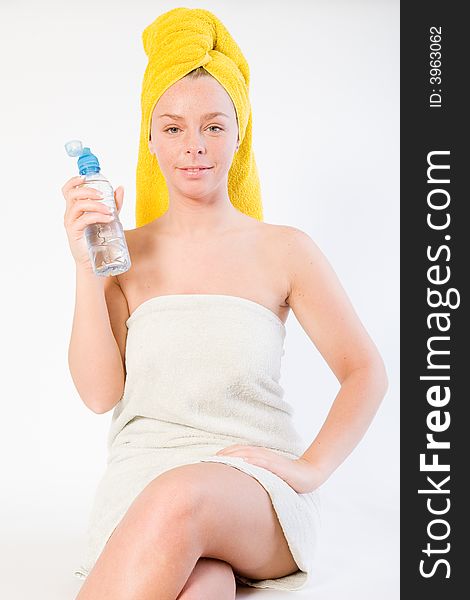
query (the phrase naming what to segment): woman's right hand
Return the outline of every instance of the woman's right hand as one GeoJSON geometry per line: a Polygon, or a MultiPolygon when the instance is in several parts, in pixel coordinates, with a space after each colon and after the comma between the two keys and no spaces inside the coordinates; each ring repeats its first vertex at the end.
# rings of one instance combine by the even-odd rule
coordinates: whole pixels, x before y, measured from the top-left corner
{"type": "MultiPolygon", "coordinates": [[[[102,199],[98,192],[86,185],[86,181],[78,175],[68,180],[62,188],[62,192],[66,202],[66,208],[64,216],[64,224],[68,238],[70,248],[77,267],[93,271],[84,234],[86,227],[91,224],[100,223],[110,223],[115,216],[109,213],[107,205],[96,201],[102,199]]],[[[115,203],[118,215],[122,207],[124,191],[121,185],[114,192],[115,203]]]]}

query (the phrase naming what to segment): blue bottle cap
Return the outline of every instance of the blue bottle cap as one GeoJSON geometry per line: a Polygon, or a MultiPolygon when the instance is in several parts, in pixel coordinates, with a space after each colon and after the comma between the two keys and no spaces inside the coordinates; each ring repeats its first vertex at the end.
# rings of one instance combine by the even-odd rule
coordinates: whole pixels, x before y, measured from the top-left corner
{"type": "Polygon", "coordinates": [[[83,148],[82,144],[80,140],[71,140],[65,144],[65,148],[69,156],[80,156],[77,162],[80,175],[84,175],[92,173],[96,173],[100,171],[100,165],[97,157],[93,154],[91,152],[89,147],[83,148]]]}
{"type": "Polygon", "coordinates": [[[95,173],[100,171],[100,165],[97,157],[93,154],[91,152],[89,147],[85,147],[77,162],[79,170],[80,175],[85,175],[91,173],[95,173]]]}

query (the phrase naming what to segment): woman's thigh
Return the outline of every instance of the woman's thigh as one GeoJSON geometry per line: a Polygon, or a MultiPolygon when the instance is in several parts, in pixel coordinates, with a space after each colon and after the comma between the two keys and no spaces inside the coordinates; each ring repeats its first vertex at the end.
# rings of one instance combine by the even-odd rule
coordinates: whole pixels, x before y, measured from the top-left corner
{"type": "Polygon", "coordinates": [[[197,523],[196,531],[200,538],[203,557],[219,559],[230,564],[234,572],[248,578],[258,579],[275,578],[295,572],[298,568],[289,549],[287,542],[268,493],[260,483],[252,476],[226,464],[205,462],[179,466],[163,473],[151,482],[144,492],[151,493],[155,506],[166,503],[166,497],[171,498],[173,502],[191,503],[195,506],[187,514],[196,515],[197,523]]]}

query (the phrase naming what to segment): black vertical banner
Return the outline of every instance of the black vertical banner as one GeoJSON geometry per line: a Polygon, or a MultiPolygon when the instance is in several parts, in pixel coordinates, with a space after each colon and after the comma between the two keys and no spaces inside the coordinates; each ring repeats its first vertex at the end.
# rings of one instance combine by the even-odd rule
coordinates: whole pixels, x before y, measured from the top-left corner
{"type": "Polygon", "coordinates": [[[401,2],[401,110],[401,308],[401,599],[455,599],[468,595],[467,579],[470,569],[466,563],[468,518],[465,512],[470,501],[463,490],[470,478],[466,463],[470,438],[468,415],[469,391],[465,383],[470,371],[470,350],[467,340],[469,330],[468,297],[470,222],[468,215],[469,194],[464,185],[470,171],[466,143],[469,132],[468,106],[464,107],[469,68],[468,23],[463,14],[464,2],[401,2]]]}

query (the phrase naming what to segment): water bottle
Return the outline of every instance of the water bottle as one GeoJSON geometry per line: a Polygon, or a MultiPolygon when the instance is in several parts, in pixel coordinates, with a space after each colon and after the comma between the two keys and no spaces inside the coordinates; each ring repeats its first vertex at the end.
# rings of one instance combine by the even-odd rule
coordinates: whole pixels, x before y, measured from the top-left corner
{"type": "Polygon", "coordinates": [[[108,180],[102,175],[98,159],[91,151],[89,147],[83,148],[81,140],[71,140],[64,145],[67,153],[71,157],[79,156],[77,163],[80,175],[85,175],[84,183],[78,187],[91,187],[103,193],[103,199],[93,201],[105,203],[114,213],[114,219],[108,223],[94,223],[87,226],[84,232],[90,259],[94,273],[99,276],[106,276],[117,275],[127,271],[132,266],[123,228],[118,216],[114,196],[114,191],[108,180]]]}

